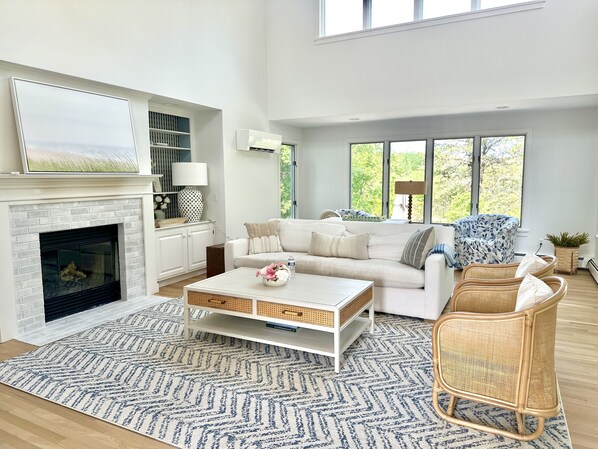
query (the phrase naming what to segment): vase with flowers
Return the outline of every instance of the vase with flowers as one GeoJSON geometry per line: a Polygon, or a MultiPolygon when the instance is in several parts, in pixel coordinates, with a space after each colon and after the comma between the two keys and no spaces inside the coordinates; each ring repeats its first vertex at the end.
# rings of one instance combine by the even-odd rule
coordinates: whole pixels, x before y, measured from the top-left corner
{"type": "Polygon", "coordinates": [[[156,195],[154,198],[153,208],[154,206],[154,215],[157,220],[165,219],[165,212],[168,206],[172,202],[168,196],[156,195]]]}
{"type": "Polygon", "coordinates": [[[267,286],[282,286],[286,284],[290,276],[290,271],[287,265],[280,263],[273,263],[264,267],[256,272],[256,277],[262,276],[263,283],[267,286]]]}

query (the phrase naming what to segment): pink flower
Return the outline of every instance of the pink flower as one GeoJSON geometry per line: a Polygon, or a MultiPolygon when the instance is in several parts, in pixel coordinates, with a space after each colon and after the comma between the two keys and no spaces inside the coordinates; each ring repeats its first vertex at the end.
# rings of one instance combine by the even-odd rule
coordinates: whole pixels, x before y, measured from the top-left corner
{"type": "Polygon", "coordinates": [[[288,267],[284,263],[278,262],[280,263],[273,263],[264,267],[256,272],[256,277],[263,276],[267,280],[275,281],[279,279],[283,279],[284,280],[288,279],[288,267]]]}

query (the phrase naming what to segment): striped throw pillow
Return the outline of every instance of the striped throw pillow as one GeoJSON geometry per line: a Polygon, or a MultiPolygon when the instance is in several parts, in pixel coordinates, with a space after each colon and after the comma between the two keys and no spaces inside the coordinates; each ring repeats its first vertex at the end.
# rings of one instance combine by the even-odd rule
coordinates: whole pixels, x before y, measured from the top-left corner
{"type": "Polygon", "coordinates": [[[278,233],[278,221],[271,221],[263,223],[245,223],[249,239],[249,254],[255,254],[273,252],[283,252],[278,233]]]}
{"type": "Polygon", "coordinates": [[[410,265],[418,269],[422,269],[425,263],[425,259],[435,243],[435,235],[434,228],[432,227],[420,232],[419,230],[410,237],[404,249],[400,262],[404,264],[410,265]]]}

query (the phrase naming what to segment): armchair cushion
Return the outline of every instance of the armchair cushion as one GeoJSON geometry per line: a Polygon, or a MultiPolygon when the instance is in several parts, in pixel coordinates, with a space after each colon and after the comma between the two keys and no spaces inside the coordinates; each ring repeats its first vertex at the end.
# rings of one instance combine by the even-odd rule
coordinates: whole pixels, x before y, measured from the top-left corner
{"type": "Polygon", "coordinates": [[[527,253],[521,261],[515,273],[515,277],[524,277],[525,275],[533,273],[547,266],[548,262],[532,253],[527,253]]]}
{"type": "Polygon", "coordinates": [[[530,274],[527,274],[522,281],[518,289],[517,300],[515,308],[515,311],[520,311],[541,303],[553,295],[553,291],[546,283],[530,274]]]}

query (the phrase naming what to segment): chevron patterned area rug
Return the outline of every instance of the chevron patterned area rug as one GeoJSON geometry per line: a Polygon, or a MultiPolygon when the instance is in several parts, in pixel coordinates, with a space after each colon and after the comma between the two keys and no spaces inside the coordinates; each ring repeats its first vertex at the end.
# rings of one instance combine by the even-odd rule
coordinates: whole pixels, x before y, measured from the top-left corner
{"type": "MultiPolygon", "coordinates": [[[[524,443],[449,424],[436,415],[432,403],[431,325],[420,320],[377,313],[376,334],[370,335],[366,332],[347,350],[340,374],[335,374],[332,360],[326,357],[199,332],[192,341],[183,339],[182,308],[180,301],[174,300],[50,344],[0,364],[0,381],[21,390],[182,448],[321,448],[571,448],[566,422],[563,415],[547,420],[546,429],[541,438],[531,443],[524,443]]],[[[458,406],[458,413],[508,426],[515,426],[514,414],[462,401],[458,406]]]]}

